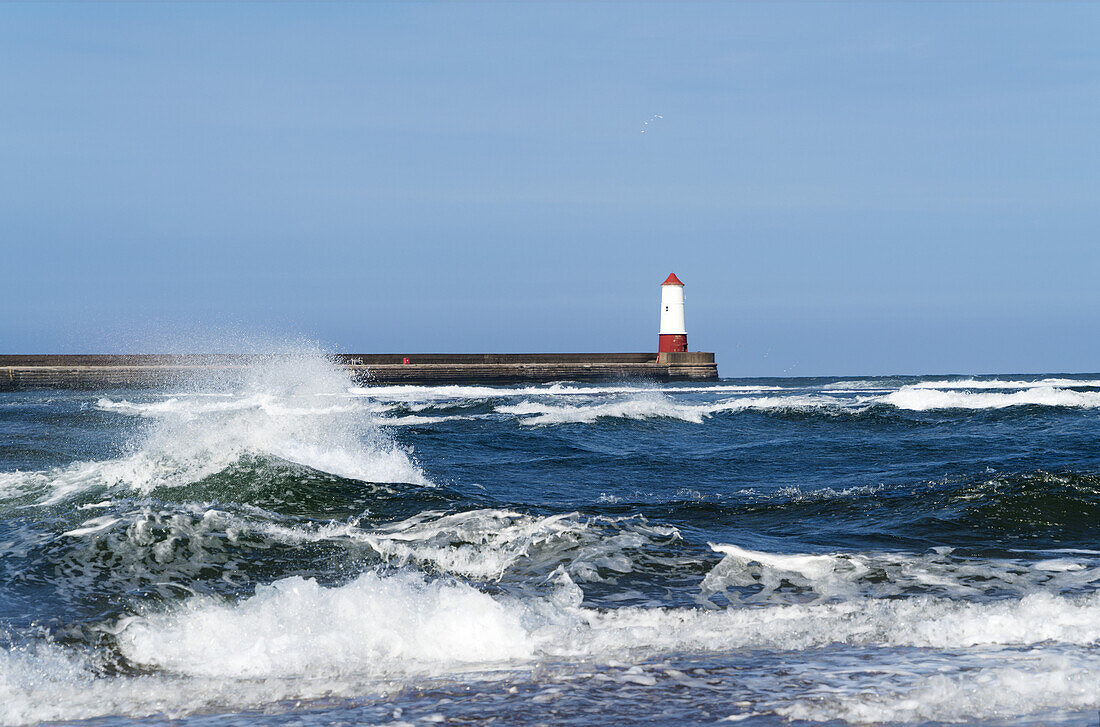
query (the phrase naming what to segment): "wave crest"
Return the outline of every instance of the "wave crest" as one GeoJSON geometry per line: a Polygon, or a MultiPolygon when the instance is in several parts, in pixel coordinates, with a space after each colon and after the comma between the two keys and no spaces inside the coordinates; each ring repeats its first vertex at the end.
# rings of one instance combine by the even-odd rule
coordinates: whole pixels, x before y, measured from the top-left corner
{"type": "Polygon", "coordinates": [[[115,460],[76,463],[46,471],[0,473],[0,496],[6,499],[36,497],[39,504],[51,505],[91,489],[119,489],[147,493],[157,488],[188,485],[227,469],[243,458],[260,455],[293,462],[335,475],[370,482],[398,482],[430,484],[407,450],[399,446],[380,428],[378,414],[385,407],[347,399],[350,378],[322,356],[258,358],[238,373],[228,391],[225,382],[192,381],[192,389],[163,400],[141,403],[100,399],[97,406],[106,411],[138,415],[148,419],[150,425],[129,445],[130,454],[115,460]]]}

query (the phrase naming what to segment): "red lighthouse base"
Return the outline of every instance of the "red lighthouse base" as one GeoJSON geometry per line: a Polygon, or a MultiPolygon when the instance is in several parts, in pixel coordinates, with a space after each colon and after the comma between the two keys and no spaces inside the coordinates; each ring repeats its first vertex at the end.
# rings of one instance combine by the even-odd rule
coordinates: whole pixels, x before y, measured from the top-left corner
{"type": "Polygon", "coordinates": [[[659,334],[659,346],[658,353],[673,352],[687,352],[687,338],[686,334],[659,334]]]}

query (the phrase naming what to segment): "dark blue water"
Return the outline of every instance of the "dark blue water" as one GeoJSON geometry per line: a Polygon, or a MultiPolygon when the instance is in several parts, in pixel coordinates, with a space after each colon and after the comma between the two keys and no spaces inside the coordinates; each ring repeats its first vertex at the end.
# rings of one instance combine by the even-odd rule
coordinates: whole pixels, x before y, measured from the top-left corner
{"type": "Polygon", "coordinates": [[[1100,701],[1100,376],[725,380],[710,385],[562,384],[532,387],[356,387],[321,357],[259,361],[237,375],[195,380],[165,391],[45,392],[0,394],[0,722],[351,724],[703,724],[727,720],[748,724],[1095,724],[1100,701]]]}

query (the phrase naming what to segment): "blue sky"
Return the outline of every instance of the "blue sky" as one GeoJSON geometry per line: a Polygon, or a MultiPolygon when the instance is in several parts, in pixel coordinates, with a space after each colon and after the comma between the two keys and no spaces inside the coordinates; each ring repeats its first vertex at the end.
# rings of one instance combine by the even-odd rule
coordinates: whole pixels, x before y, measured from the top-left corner
{"type": "Polygon", "coordinates": [[[1035,3],[447,4],[2,4],[0,13],[0,350],[6,352],[91,352],[232,348],[239,339],[305,337],[356,352],[652,350],[657,342],[659,284],[671,270],[686,282],[689,346],[717,352],[723,376],[1100,370],[1100,42],[1100,5],[1035,3]]]}

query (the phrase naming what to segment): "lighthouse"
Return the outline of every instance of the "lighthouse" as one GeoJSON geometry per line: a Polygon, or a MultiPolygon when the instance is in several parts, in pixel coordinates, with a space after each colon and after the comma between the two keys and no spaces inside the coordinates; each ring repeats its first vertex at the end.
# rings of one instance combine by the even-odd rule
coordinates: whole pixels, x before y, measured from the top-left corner
{"type": "Polygon", "coordinates": [[[661,286],[661,304],[659,342],[658,352],[662,353],[671,352],[687,352],[687,336],[684,315],[684,284],[671,272],[661,286]]]}

